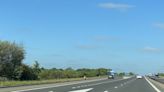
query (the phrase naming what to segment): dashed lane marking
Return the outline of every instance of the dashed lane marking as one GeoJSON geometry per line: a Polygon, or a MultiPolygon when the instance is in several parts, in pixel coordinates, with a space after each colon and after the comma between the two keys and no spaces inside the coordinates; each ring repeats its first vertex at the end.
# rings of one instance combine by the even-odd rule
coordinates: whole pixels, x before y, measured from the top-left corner
{"type": "Polygon", "coordinates": [[[84,89],[72,91],[68,91],[71,92],[87,92],[93,90],[93,88],[87,88],[89,89],[84,89]]]}
{"type": "MultiPolygon", "coordinates": [[[[82,82],[69,84],[59,85],[54,86],[42,87],[35,88],[22,90],[12,91],[10,92],[24,92],[34,90],[39,90],[44,89],[57,87],[61,87],[71,85],[83,83],[95,82],[94,81],[90,81],[88,82],[82,82]]],[[[124,80],[128,80],[126,79],[117,79],[119,80],[108,81],[97,83],[89,85],[86,86],[94,86],[103,84],[115,82],[124,80]]],[[[79,88],[81,87],[77,87],[75,88],[79,88]]],[[[100,80],[99,79],[99,81],[100,81],[100,80]]]]}
{"type": "Polygon", "coordinates": [[[117,89],[119,87],[116,86],[113,88],[117,89]]]}

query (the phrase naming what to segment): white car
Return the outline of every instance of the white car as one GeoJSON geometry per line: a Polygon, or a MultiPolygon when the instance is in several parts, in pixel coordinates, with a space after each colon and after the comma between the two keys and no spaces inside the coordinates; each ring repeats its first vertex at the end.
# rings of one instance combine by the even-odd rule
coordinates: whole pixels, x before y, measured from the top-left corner
{"type": "Polygon", "coordinates": [[[137,75],[136,78],[138,79],[142,79],[143,77],[139,75],[137,75]]]}

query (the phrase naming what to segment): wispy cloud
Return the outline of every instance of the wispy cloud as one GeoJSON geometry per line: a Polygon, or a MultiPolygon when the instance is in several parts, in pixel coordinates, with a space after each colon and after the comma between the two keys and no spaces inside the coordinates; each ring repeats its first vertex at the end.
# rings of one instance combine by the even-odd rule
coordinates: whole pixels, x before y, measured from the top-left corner
{"type": "Polygon", "coordinates": [[[119,38],[111,36],[99,35],[96,36],[95,37],[94,35],[93,40],[98,41],[115,41],[119,39],[119,38]]]}
{"type": "Polygon", "coordinates": [[[134,8],[136,6],[127,4],[117,3],[101,3],[97,6],[108,9],[114,9],[123,11],[127,10],[131,8],[134,8]]]}
{"type": "Polygon", "coordinates": [[[155,23],[154,26],[161,29],[164,29],[164,23],[155,23]]]}
{"type": "Polygon", "coordinates": [[[143,51],[148,52],[159,52],[162,51],[158,48],[150,47],[145,47],[144,46],[143,51]]]}

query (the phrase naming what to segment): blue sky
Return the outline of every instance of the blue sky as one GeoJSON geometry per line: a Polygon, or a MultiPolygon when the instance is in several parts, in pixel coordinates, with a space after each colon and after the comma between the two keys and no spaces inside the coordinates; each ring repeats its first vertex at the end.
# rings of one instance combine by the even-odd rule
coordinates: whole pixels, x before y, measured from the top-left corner
{"type": "Polygon", "coordinates": [[[164,54],[163,50],[164,45],[163,41],[164,37],[164,15],[163,11],[164,7],[163,5],[164,1],[162,0],[0,0],[0,40],[16,41],[18,43],[23,43],[26,50],[26,59],[23,61],[27,64],[32,64],[34,60],[38,60],[41,65],[48,68],[56,67],[57,68],[67,68],[65,67],[82,68],[84,67],[89,68],[100,68],[98,67],[112,68],[116,71],[130,71],[138,73],[160,72],[164,72],[164,54]]]}

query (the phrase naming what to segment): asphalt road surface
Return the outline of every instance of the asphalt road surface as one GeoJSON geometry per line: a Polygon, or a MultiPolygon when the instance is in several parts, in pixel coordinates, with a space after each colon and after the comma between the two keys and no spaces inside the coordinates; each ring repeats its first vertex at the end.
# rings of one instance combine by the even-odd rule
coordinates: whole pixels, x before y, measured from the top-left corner
{"type": "Polygon", "coordinates": [[[13,92],[162,92],[157,88],[146,78],[140,79],[136,79],[134,76],[133,78],[125,79],[107,80],[109,79],[96,81],[91,82],[83,83],[68,85],[64,85],[56,87],[48,87],[36,88],[24,90],[12,91],[13,92]]]}

